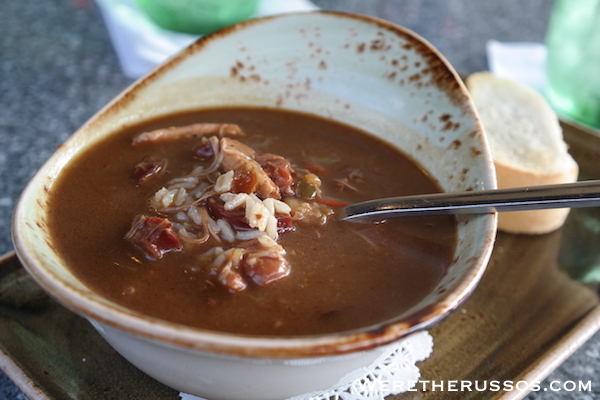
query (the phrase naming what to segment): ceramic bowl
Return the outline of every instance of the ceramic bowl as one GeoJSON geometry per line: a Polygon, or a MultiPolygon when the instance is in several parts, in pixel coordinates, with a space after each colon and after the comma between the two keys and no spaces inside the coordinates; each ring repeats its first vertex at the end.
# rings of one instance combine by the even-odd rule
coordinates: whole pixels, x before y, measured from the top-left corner
{"type": "Polygon", "coordinates": [[[412,309],[392,319],[361,330],[306,337],[251,337],[193,329],[150,318],[123,308],[95,294],[74,277],[54,249],[46,224],[48,192],[57,178],[77,154],[118,129],[150,118],[180,111],[224,105],[254,105],[304,111],[350,124],[383,138],[414,158],[447,192],[495,188],[494,168],[482,127],[468,93],[453,69],[434,48],[414,33],[385,21],[365,16],[328,12],[283,15],[248,21],[203,38],[125,90],[68,139],[33,178],[22,195],[14,214],[13,233],[16,251],[28,272],[47,292],[65,306],[88,319],[98,331],[122,355],[147,374],[178,390],[211,399],[280,399],[329,388],[344,375],[375,360],[387,345],[413,332],[431,327],[457,308],[474,289],[484,271],[490,255],[496,231],[496,215],[458,216],[458,241],[452,265],[437,287],[412,309]]]}

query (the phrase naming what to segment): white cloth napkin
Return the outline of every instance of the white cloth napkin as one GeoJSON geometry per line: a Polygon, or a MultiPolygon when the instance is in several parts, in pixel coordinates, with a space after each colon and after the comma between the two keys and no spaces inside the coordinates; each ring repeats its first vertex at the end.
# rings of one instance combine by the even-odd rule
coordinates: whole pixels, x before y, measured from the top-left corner
{"type": "Polygon", "coordinates": [[[546,49],[544,45],[540,43],[528,42],[514,42],[508,43],[492,40],[487,43],[486,49],[488,60],[488,65],[490,72],[500,77],[512,80],[526,85],[543,94],[546,80],[545,71],[546,49]]]}
{"type": "MultiPolygon", "coordinates": [[[[123,72],[127,77],[134,78],[140,77],[199,38],[201,36],[171,31],[158,26],[149,19],[140,9],[134,0],[96,0],[101,11],[123,72]]],[[[254,17],[258,17],[290,12],[303,12],[319,9],[308,0],[262,0],[254,17]]]]}

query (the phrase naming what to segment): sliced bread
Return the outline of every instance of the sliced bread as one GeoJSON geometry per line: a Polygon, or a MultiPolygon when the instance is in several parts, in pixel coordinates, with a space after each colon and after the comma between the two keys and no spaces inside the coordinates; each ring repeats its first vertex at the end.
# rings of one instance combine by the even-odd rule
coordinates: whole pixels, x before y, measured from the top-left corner
{"type": "MultiPolygon", "coordinates": [[[[479,114],[490,145],[495,164],[499,188],[521,187],[572,182],[577,181],[578,165],[568,152],[557,116],[545,99],[539,94],[525,85],[509,80],[500,78],[488,72],[481,72],[470,75],[466,80],[466,84],[479,114]]],[[[550,209],[548,210],[505,212],[499,214],[498,228],[506,232],[520,234],[541,234],[550,232],[562,226],[570,209],[550,209]]]]}

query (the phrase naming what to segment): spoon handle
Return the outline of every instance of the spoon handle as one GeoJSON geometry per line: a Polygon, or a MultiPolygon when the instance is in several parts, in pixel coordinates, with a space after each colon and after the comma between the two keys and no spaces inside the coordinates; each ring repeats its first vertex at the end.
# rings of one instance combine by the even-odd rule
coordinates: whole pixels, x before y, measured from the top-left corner
{"type": "Polygon", "coordinates": [[[361,202],[344,207],[341,211],[340,217],[345,220],[378,220],[393,217],[485,213],[556,208],[566,208],[595,207],[600,206],[600,180],[587,180],[573,183],[491,190],[474,191],[455,193],[442,193],[394,197],[361,202]]]}

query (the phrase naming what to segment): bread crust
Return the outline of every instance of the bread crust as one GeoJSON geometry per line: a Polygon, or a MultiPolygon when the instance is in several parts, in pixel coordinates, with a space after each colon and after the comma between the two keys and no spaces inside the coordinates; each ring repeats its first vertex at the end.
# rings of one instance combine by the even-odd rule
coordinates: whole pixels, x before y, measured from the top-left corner
{"type": "MultiPolygon", "coordinates": [[[[543,234],[551,232],[561,227],[566,219],[570,211],[569,207],[568,208],[552,209],[529,211],[502,212],[498,214],[498,229],[504,232],[515,234],[543,234]]],[[[578,172],[578,167],[575,162],[570,170],[553,174],[542,175],[516,169],[512,167],[495,163],[498,186],[499,189],[506,188],[545,185],[573,182],[577,180],[578,172]]]]}
{"type": "MultiPolygon", "coordinates": [[[[577,181],[579,168],[576,162],[568,153],[557,116],[543,97],[527,87],[515,82],[497,77],[487,71],[471,74],[466,80],[466,85],[480,114],[485,131],[488,136],[490,143],[496,169],[498,189],[567,183],[577,181]],[[506,110],[513,107],[520,116],[519,125],[510,124],[516,121],[507,119],[513,114],[506,112],[502,114],[496,110],[506,110]],[[510,137],[518,139],[513,141],[510,137]]],[[[528,211],[500,212],[498,218],[498,229],[507,233],[520,234],[545,234],[560,228],[568,216],[570,208],[528,211]]]]}

